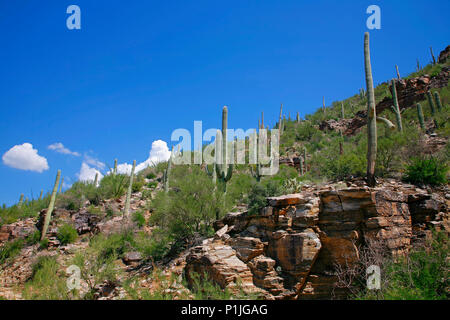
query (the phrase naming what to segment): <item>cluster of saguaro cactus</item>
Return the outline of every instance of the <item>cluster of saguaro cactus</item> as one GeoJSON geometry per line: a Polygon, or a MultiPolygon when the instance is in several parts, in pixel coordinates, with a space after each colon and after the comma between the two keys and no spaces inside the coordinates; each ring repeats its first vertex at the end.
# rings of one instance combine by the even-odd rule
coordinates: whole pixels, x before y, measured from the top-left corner
{"type": "Polygon", "coordinates": [[[165,169],[163,173],[163,178],[164,190],[167,194],[169,190],[169,178],[171,171],[173,155],[174,151],[174,147],[172,147],[172,151],[168,161],[168,165],[166,169],[165,169]]]}
{"type": "Polygon", "coordinates": [[[395,79],[392,79],[392,94],[394,105],[395,106],[391,106],[391,108],[395,115],[397,124],[397,127],[400,132],[403,132],[402,120],[401,115],[401,111],[399,105],[397,96],[397,92],[395,83],[395,79]]]}
{"type": "Polygon", "coordinates": [[[422,108],[420,104],[421,103],[417,103],[416,108],[417,106],[417,112],[420,126],[422,130],[425,130],[424,116],[423,113],[422,108]]]}
{"type": "Polygon", "coordinates": [[[365,69],[365,77],[367,90],[368,102],[367,122],[368,134],[367,171],[367,182],[370,187],[374,187],[376,183],[375,176],[375,167],[377,151],[377,137],[376,114],[375,97],[374,93],[372,73],[370,57],[369,37],[369,33],[366,31],[364,39],[364,47],[365,69]]]}
{"type": "Polygon", "coordinates": [[[51,216],[53,212],[59,183],[61,174],[61,170],[58,170],[53,190],[51,196],[49,206],[46,213],[44,220],[44,223],[41,234],[41,242],[46,236],[47,230],[50,222],[51,216]]]}
{"type": "Polygon", "coordinates": [[[124,212],[124,216],[129,216],[131,198],[132,188],[134,176],[135,168],[136,164],[136,160],[133,161],[132,169],[131,171],[129,184],[126,197],[124,212]]]}

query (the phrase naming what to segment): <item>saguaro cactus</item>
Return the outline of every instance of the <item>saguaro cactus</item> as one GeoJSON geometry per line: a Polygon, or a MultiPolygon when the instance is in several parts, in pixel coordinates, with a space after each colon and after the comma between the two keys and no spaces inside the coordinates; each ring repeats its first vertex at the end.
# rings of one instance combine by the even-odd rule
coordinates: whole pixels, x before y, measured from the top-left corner
{"type": "Polygon", "coordinates": [[[431,91],[429,91],[426,93],[428,102],[430,106],[431,112],[433,115],[437,112],[436,111],[433,100],[432,96],[431,91]]]}
{"type": "Polygon", "coordinates": [[[172,151],[168,161],[168,165],[166,170],[164,171],[163,176],[164,190],[167,194],[169,190],[169,178],[171,170],[172,164],[172,159],[174,151],[174,147],[172,147],[172,151]]]}
{"type": "Polygon", "coordinates": [[[323,113],[325,114],[326,113],[325,100],[324,95],[323,97],[323,113]]]}
{"type": "Polygon", "coordinates": [[[344,119],[345,119],[345,111],[343,102],[341,102],[341,118],[344,119]]]}
{"type": "Polygon", "coordinates": [[[282,126],[282,112],[283,104],[281,104],[280,109],[279,121],[278,125],[279,133],[279,141],[281,141],[281,136],[283,127],[282,126]]]}
{"type": "Polygon", "coordinates": [[[114,163],[113,175],[116,175],[117,173],[117,158],[116,160],[115,158],[114,163]]]}
{"type": "Polygon", "coordinates": [[[124,211],[124,216],[128,216],[129,214],[131,197],[133,181],[136,163],[136,160],[134,160],[130,176],[130,180],[128,188],[127,193],[124,211]]]}
{"type": "Polygon", "coordinates": [[[397,127],[400,132],[403,132],[402,121],[401,117],[401,113],[398,101],[396,87],[395,83],[395,79],[392,79],[392,94],[393,98],[394,106],[391,106],[391,108],[395,115],[397,124],[397,127]]]}
{"type": "Polygon", "coordinates": [[[365,77],[367,90],[368,104],[367,120],[368,136],[367,168],[367,182],[370,187],[374,187],[376,183],[375,176],[375,169],[377,150],[377,135],[376,114],[375,97],[374,93],[370,54],[369,37],[369,33],[366,31],[364,39],[364,46],[365,68],[365,77]]]}
{"type": "Polygon", "coordinates": [[[96,173],[93,185],[95,186],[93,187],[97,187],[98,181],[98,177],[99,175],[97,171],[96,173]]]}
{"type": "Polygon", "coordinates": [[[421,69],[420,63],[418,58],[417,60],[416,58],[416,70],[418,73],[421,69]]]}
{"type": "Polygon", "coordinates": [[[434,95],[437,108],[439,112],[443,110],[442,106],[439,93],[437,92],[438,91],[434,92],[434,95]]]}
{"type": "Polygon", "coordinates": [[[307,154],[306,147],[304,147],[303,150],[303,156],[304,172],[308,171],[307,170],[307,154]]]}
{"type": "Polygon", "coordinates": [[[61,182],[59,189],[59,190],[58,194],[62,192],[62,189],[64,181],[64,177],[62,177],[61,182]]]}
{"type": "Polygon", "coordinates": [[[39,195],[39,200],[42,200],[43,195],[43,191],[41,188],[40,197],[39,195]]]}
{"type": "MultiPolygon", "coordinates": [[[[227,182],[231,179],[233,170],[233,164],[228,164],[228,154],[227,131],[227,121],[228,109],[224,105],[222,113],[222,153],[221,155],[222,159],[217,159],[216,164],[217,178],[223,182],[224,192],[226,194],[226,188],[227,182]]],[[[218,153],[215,154],[218,155],[218,153]]],[[[217,136],[216,139],[217,141],[217,136]]]]}
{"type": "Polygon", "coordinates": [[[264,128],[264,112],[262,111],[261,126],[261,128],[264,128]]]}
{"type": "Polygon", "coordinates": [[[395,65],[397,76],[398,80],[401,80],[401,77],[399,72],[398,65],[395,65]]]}
{"type": "Polygon", "coordinates": [[[424,116],[423,113],[422,108],[420,104],[421,103],[417,103],[417,112],[420,126],[422,130],[425,130],[424,116]]]}
{"type": "Polygon", "coordinates": [[[23,192],[20,196],[19,202],[18,205],[19,209],[22,205],[24,200],[24,196],[23,192]]]}
{"type": "Polygon", "coordinates": [[[432,47],[430,47],[430,52],[432,57],[433,65],[437,64],[436,63],[436,60],[434,55],[432,47]]]}
{"type": "Polygon", "coordinates": [[[296,117],[297,123],[300,123],[300,119],[299,112],[297,112],[297,116],[296,117]]]}
{"type": "Polygon", "coordinates": [[[46,236],[47,230],[50,222],[51,216],[53,211],[57,193],[59,183],[61,174],[61,170],[58,170],[53,190],[51,196],[50,203],[45,216],[43,228],[41,234],[41,242],[46,236]]]}

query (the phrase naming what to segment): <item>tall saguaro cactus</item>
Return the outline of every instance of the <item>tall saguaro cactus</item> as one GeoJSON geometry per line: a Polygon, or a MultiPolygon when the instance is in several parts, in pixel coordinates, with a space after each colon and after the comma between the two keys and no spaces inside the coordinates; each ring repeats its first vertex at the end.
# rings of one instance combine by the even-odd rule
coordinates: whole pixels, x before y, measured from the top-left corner
{"type": "Polygon", "coordinates": [[[370,54],[369,33],[365,31],[364,44],[365,72],[365,77],[367,90],[368,104],[367,120],[368,136],[367,168],[367,182],[370,187],[374,187],[376,183],[375,176],[375,168],[377,152],[377,136],[376,113],[375,97],[374,93],[372,73],[370,54]]]}
{"type": "Polygon", "coordinates": [[[430,47],[430,52],[432,57],[433,65],[437,64],[436,63],[436,60],[434,55],[432,47],[430,47]]]}
{"type": "Polygon", "coordinates": [[[395,65],[397,76],[398,80],[401,80],[401,77],[399,71],[398,65],[395,65]]]}
{"type": "Polygon", "coordinates": [[[24,200],[24,196],[23,192],[20,196],[19,202],[18,205],[19,209],[22,205],[24,200]]]}
{"type": "Polygon", "coordinates": [[[433,93],[435,94],[434,95],[437,108],[439,112],[441,112],[443,108],[442,109],[442,104],[441,102],[439,93],[437,91],[433,93]]]}
{"type": "Polygon", "coordinates": [[[282,126],[282,112],[283,104],[281,104],[280,109],[279,121],[278,125],[279,133],[278,132],[279,136],[279,141],[281,141],[281,136],[283,127],[282,126]]]}
{"type": "Polygon", "coordinates": [[[59,183],[60,182],[61,170],[58,170],[53,190],[51,196],[50,202],[45,216],[44,223],[41,235],[41,242],[46,236],[47,230],[50,222],[51,216],[53,212],[59,183]]]}
{"type": "Polygon", "coordinates": [[[130,205],[132,189],[134,175],[136,163],[136,160],[134,160],[130,176],[130,180],[128,188],[127,193],[124,211],[124,216],[128,216],[129,214],[130,209],[130,205]]]}
{"type": "Polygon", "coordinates": [[[96,173],[93,185],[95,186],[93,187],[97,187],[99,174],[98,173],[97,171],[96,173]]]}
{"type": "Polygon", "coordinates": [[[436,111],[433,100],[432,96],[431,91],[429,91],[426,93],[428,102],[430,106],[431,112],[434,116],[436,112],[436,111]]]}
{"type": "MultiPolygon", "coordinates": [[[[222,113],[222,150],[221,154],[216,152],[216,156],[220,155],[223,159],[217,159],[216,164],[217,178],[223,182],[224,192],[226,194],[226,188],[227,182],[231,179],[233,170],[233,164],[228,164],[228,154],[227,131],[227,121],[228,109],[224,105],[222,113]]],[[[216,139],[217,141],[217,136],[216,139]]]]}
{"type": "Polygon", "coordinates": [[[422,108],[420,104],[421,103],[417,103],[416,108],[417,106],[417,112],[420,126],[422,130],[425,130],[424,116],[423,113],[422,108]]]}
{"type": "Polygon", "coordinates": [[[403,132],[402,122],[401,113],[399,105],[397,96],[397,92],[395,83],[395,79],[392,79],[392,94],[393,98],[394,106],[391,106],[391,108],[395,115],[397,124],[397,127],[400,132],[403,132]]]}
{"type": "Polygon", "coordinates": [[[174,152],[174,148],[172,145],[172,151],[168,161],[168,165],[166,170],[163,173],[163,177],[164,189],[165,193],[168,193],[169,189],[169,178],[171,170],[172,165],[172,161],[174,152]]]}
{"type": "Polygon", "coordinates": [[[42,200],[43,194],[43,189],[41,189],[40,193],[39,200],[42,200]]]}

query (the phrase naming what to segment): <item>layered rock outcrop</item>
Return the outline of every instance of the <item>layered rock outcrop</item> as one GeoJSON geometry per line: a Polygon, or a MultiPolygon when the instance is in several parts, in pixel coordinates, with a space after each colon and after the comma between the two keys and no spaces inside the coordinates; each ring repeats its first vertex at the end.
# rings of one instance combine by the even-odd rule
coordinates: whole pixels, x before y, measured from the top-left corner
{"type": "Polygon", "coordinates": [[[391,255],[399,255],[407,252],[413,243],[425,238],[430,226],[438,227],[449,232],[448,217],[448,200],[437,194],[429,194],[425,191],[412,186],[399,183],[389,183],[379,188],[354,187],[337,190],[324,189],[320,190],[306,190],[301,193],[269,198],[266,206],[256,215],[251,215],[247,212],[230,213],[215,224],[217,232],[215,237],[204,241],[202,245],[193,248],[186,260],[185,274],[188,279],[192,278],[194,273],[205,274],[223,288],[238,289],[237,283],[241,281],[247,291],[262,292],[267,299],[318,299],[345,298],[348,293],[345,289],[337,288],[336,265],[351,266],[359,261],[361,248],[371,241],[381,241],[391,255]]]}

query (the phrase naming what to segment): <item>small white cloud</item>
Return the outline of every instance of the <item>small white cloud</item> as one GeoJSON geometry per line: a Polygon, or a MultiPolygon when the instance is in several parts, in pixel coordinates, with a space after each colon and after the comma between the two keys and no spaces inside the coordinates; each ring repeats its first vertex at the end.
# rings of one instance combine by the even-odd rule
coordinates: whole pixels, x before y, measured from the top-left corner
{"type": "Polygon", "coordinates": [[[32,144],[28,143],[25,143],[21,145],[17,145],[13,147],[5,153],[2,157],[3,163],[6,165],[16,169],[33,171],[41,173],[42,172],[49,169],[48,163],[46,158],[38,155],[38,150],[33,148],[32,144]]]}
{"type": "Polygon", "coordinates": [[[106,166],[105,163],[102,162],[97,159],[86,154],[84,156],[84,162],[98,169],[103,170],[105,167],[106,166]]]}
{"type": "Polygon", "coordinates": [[[78,172],[77,176],[80,181],[85,181],[90,182],[95,180],[95,177],[98,172],[98,183],[103,177],[103,176],[100,171],[94,168],[92,168],[85,162],[83,162],[79,174],[78,172]]]}
{"type": "Polygon", "coordinates": [[[48,149],[52,150],[59,153],[64,154],[76,156],[80,156],[81,155],[77,152],[74,152],[65,147],[64,146],[62,143],[58,142],[56,143],[54,143],[48,146],[48,149]]]}
{"type": "MultiPolygon", "coordinates": [[[[135,174],[145,169],[149,166],[152,166],[160,162],[166,161],[170,158],[171,152],[170,152],[166,142],[162,140],[157,140],[152,143],[151,149],[149,153],[149,158],[143,162],[136,165],[135,174]]],[[[124,174],[131,175],[132,165],[127,163],[117,165],[117,172],[120,174],[124,174]]]]}

